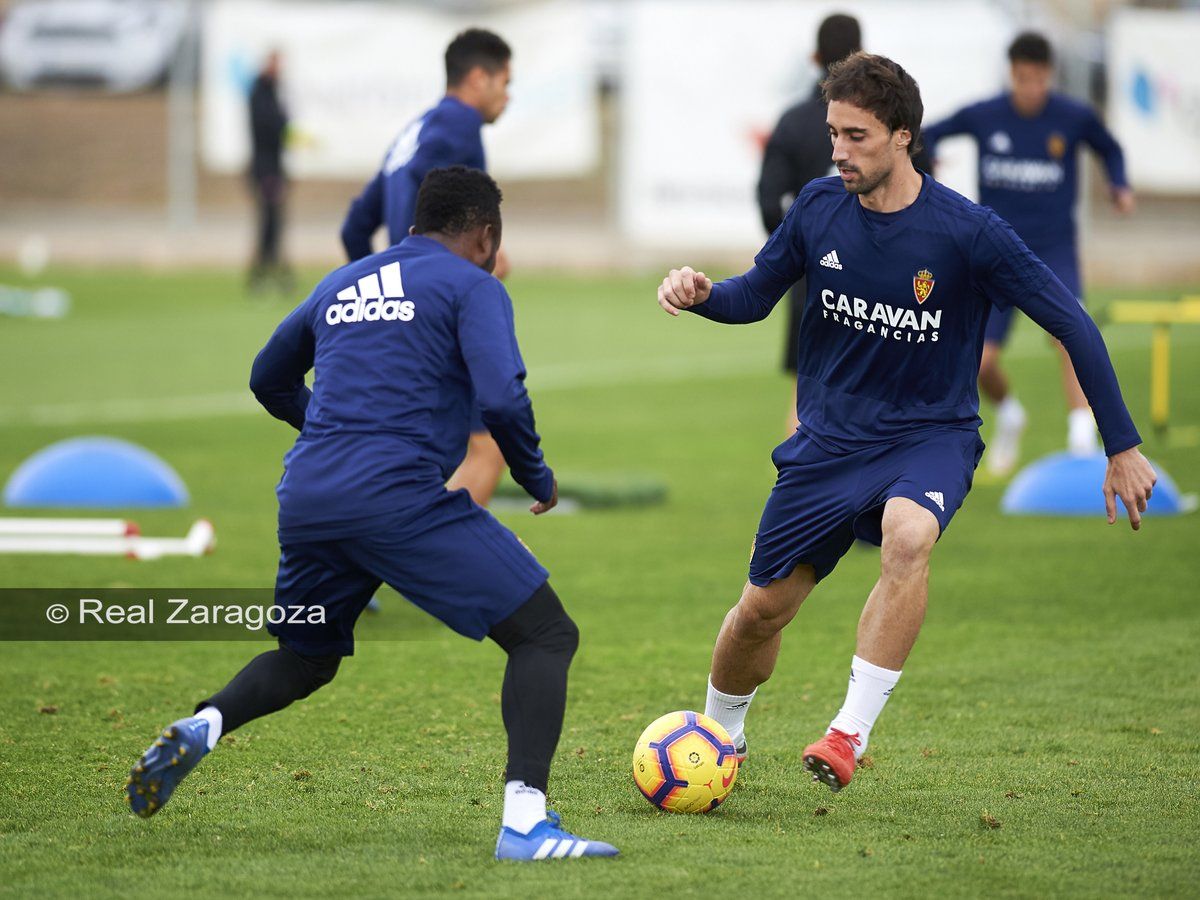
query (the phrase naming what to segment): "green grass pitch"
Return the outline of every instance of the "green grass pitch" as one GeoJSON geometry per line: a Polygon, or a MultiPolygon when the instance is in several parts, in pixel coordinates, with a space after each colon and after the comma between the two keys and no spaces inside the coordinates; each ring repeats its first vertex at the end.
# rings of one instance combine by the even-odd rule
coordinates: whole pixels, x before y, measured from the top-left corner
{"type": "MultiPolygon", "coordinates": [[[[536,551],[583,632],[550,799],[573,830],[620,845],[622,859],[519,867],[490,859],[502,803],[501,651],[454,637],[391,598],[383,615],[361,621],[359,650],[328,688],[279,715],[247,725],[201,764],[161,814],[146,822],[127,813],[120,791],[129,766],[159,729],[218,687],[260,646],[253,643],[0,643],[0,894],[16,896],[371,896],[457,892],[479,896],[1159,896],[1194,894],[1200,873],[1200,657],[1198,518],[1149,519],[1139,534],[1095,520],[1001,517],[1002,486],[981,478],[934,555],[929,620],[872,741],[872,765],[837,797],[803,777],[799,750],[825,727],[843,696],[856,619],[877,571],[877,552],[855,548],[787,629],[779,667],[748,719],[752,757],[727,805],[705,818],[660,815],[636,792],[628,771],[633,744],[644,724],[670,709],[702,707],[711,640],[742,585],[756,519],[773,479],[768,454],[780,436],[789,385],[777,368],[783,316],[740,329],[662,315],[653,299],[656,278],[517,276],[510,281],[547,459],[564,474],[648,473],[670,485],[667,504],[538,518],[507,511],[500,515],[536,551]]],[[[40,446],[76,434],[112,434],[144,444],[177,467],[194,495],[190,510],[131,513],[149,534],[182,534],[196,515],[215,520],[220,547],[210,558],[152,561],[0,556],[0,586],[269,587],[275,574],[274,487],[292,431],[255,409],[244,387],[251,358],[291,303],[246,300],[234,274],[60,271],[43,279],[72,291],[76,308],[62,322],[0,321],[0,478],[40,446]]],[[[1144,449],[1190,491],[1200,490],[1200,328],[1178,328],[1174,339],[1174,432],[1159,439],[1148,425],[1148,328],[1106,329],[1127,399],[1148,440],[1144,449]]],[[[1066,436],[1056,362],[1046,342],[1026,320],[1011,343],[1011,375],[1031,414],[1026,460],[1058,449],[1066,436]]],[[[1132,292],[1098,291],[1096,304],[1132,292]]]]}

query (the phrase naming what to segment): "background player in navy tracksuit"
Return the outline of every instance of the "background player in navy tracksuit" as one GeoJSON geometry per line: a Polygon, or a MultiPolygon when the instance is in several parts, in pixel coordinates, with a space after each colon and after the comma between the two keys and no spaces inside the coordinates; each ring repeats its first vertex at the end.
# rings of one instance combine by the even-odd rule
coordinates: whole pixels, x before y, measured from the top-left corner
{"type": "Polygon", "coordinates": [[[417,197],[413,235],[385,251],[335,270],[282,322],[253,363],[250,387],[269,413],[300,430],[278,487],[280,556],[275,606],[305,616],[268,627],[280,646],[253,659],[225,688],[198,704],[196,715],[171,724],[131,772],[128,796],[135,812],[148,817],[165,803],[183,775],[229,731],[305,697],[334,678],[342,658],[354,653],[353,624],[381,582],[387,584],[467,638],[495,640],[509,655],[500,697],[509,744],[504,818],[495,854],[501,858],[536,859],[617,853],[610,845],[582,840],[558,828],[557,816],[546,816],[545,791],[565,708],[568,668],[578,643],[578,631],[549,584],[547,572],[517,538],[461,490],[449,491],[444,482],[462,458],[473,395],[517,482],[536,500],[530,511],[542,514],[557,504],[556,483],[539,447],[508,295],[492,273],[501,235],[499,188],[483,171],[457,167],[430,172],[417,197]],[[304,383],[307,372],[318,372],[311,392],[304,383]]]}
{"type": "MultiPolygon", "coordinates": [[[[1043,36],[1029,32],[1019,35],[1010,46],[1011,91],[967,107],[925,129],[924,136],[932,151],[940,139],[957,134],[970,134],[978,147],[979,200],[1009,222],[1024,242],[1082,302],[1074,211],[1077,193],[1077,158],[1080,145],[1090,146],[1104,162],[1115,207],[1123,214],[1133,211],[1134,197],[1127,183],[1122,149],[1091,107],[1051,90],[1053,71],[1051,46],[1043,36]]],[[[996,306],[989,315],[979,380],[986,398],[997,405],[997,428],[989,447],[987,466],[994,474],[1006,474],[1017,462],[1020,436],[1025,424],[1025,412],[1009,388],[1008,379],[1000,365],[1000,354],[1011,323],[1013,309],[996,306]]],[[[1097,452],[1094,421],[1066,352],[1062,354],[1064,388],[1068,404],[1068,449],[1081,456],[1097,452]]]]}
{"type": "MultiPolygon", "coordinates": [[[[379,171],[351,204],[340,234],[349,259],[354,261],[372,253],[372,237],[381,226],[386,228],[389,246],[407,237],[412,223],[417,192],[426,174],[435,168],[457,165],[486,170],[486,158],[481,136],[482,125],[494,123],[507,107],[511,68],[511,49],[501,37],[482,29],[468,29],[457,36],[445,50],[446,93],[440,102],[406,127],[389,148],[379,171]]],[[[465,487],[480,505],[487,506],[505,469],[504,457],[474,410],[466,459],[450,480],[451,488],[465,487]]],[[[499,251],[495,275],[503,281],[509,268],[504,252],[499,251]]]]}
{"type": "Polygon", "coordinates": [[[744,593],[725,619],[714,650],[706,712],[726,727],[744,756],[744,716],[756,690],[774,670],[782,630],[820,579],[828,575],[856,537],[882,545],[881,574],[861,614],[847,699],[824,737],[804,750],[805,766],[836,791],[847,784],[921,627],[926,605],[929,555],[969,490],[981,452],[976,381],[989,306],[1018,306],[1065,344],[1094,409],[1109,457],[1104,489],[1110,522],[1116,522],[1115,496],[1120,496],[1136,529],[1154,481],[1099,332],[1074,296],[994,212],[976,205],[917,171],[909,159],[918,146],[922,107],[916,82],[899,66],[886,58],[859,53],[834,66],[824,86],[837,176],[810,182],[746,273],[716,285],[692,269],[672,270],[659,287],[659,304],[675,316],[684,308],[713,321],[736,324],[762,320],[799,276],[808,275],[798,361],[799,431],[773,451],[779,477],[763,511],[744,593]]]}

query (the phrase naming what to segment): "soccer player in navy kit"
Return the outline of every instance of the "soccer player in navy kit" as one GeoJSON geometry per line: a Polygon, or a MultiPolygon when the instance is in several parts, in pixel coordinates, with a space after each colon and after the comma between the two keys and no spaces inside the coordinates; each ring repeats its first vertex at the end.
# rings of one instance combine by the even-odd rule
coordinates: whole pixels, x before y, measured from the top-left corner
{"type": "MultiPolygon", "coordinates": [[[[1126,179],[1122,149],[1090,106],[1052,91],[1053,68],[1051,45],[1042,35],[1026,31],[1009,46],[1012,90],[957,111],[950,118],[924,128],[924,138],[934,152],[939,139],[958,134],[969,134],[977,144],[980,203],[995,210],[1077,298],[1083,298],[1078,259],[1074,213],[1077,191],[1077,158],[1080,145],[1088,145],[1104,162],[1115,207],[1124,215],[1133,211],[1135,199],[1126,179]]],[[[1012,322],[1013,308],[994,307],[988,319],[980,371],[980,387],[996,408],[997,422],[985,462],[992,474],[1007,474],[1016,464],[1026,415],[1012,391],[999,359],[1012,322]]],[[[1068,450],[1080,456],[1097,452],[1094,419],[1069,359],[1060,346],[1064,387],[1068,405],[1068,450]]]]}
{"type": "Polygon", "coordinates": [[[836,792],[850,782],[876,719],[895,686],[925,616],[931,550],[968,493],[980,454],[977,373],[989,306],[1018,306],[1065,344],[1096,415],[1109,459],[1104,488],[1109,523],[1115,523],[1119,495],[1136,530],[1156,476],[1137,448],[1141,440],[1126,409],[1100,333],[1075,298],[999,217],[919,173],[910,162],[919,145],[922,105],[916,83],[896,62],[860,52],[833,67],[823,86],[837,177],[817,179],[805,187],[748,272],[717,284],[689,267],[671,271],[658,288],[659,306],[675,316],[683,309],[717,322],[736,324],[763,320],[794,281],[807,274],[807,300],[800,330],[798,431],[772,453],[779,476],[762,514],[745,589],[722,625],[713,654],[706,713],[727,727],[742,757],[746,752],[744,717],[758,687],[772,675],[782,631],[818,582],[829,574],[856,537],[881,545],[881,574],[862,611],[846,700],[824,737],[803,750],[804,766],[836,792]]]}
{"type": "Polygon", "coordinates": [[[304,698],[334,678],[343,657],[353,654],[353,623],[383,581],[467,638],[491,638],[509,654],[500,702],[509,742],[503,822],[495,851],[497,858],[530,860],[616,855],[615,847],[566,833],[544,806],[550,765],[561,731],[569,668],[579,633],[548,582],[548,574],[519,540],[461,490],[447,490],[445,480],[462,459],[473,395],[516,480],[534,499],[533,514],[544,514],[558,502],[555,478],[543,460],[514,331],[511,301],[493,272],[501,232],[499,188],[482,170],[454,167],[430,172],[418,194],[412,236],[386,250],[334,271],[283,321],[253,363],[250,386],[267,411],[300,431],[278,486],[280,558],[275,598],[288,620],[268,626],[280,647],[257,656],[223,689],[197,705],[195,715],[172,723],[136,763],[127,783],[128,803],[143,818],[154,814],[222,734],[304,698]],[[317,370],[312,392],[305,386],[305,374],[317,370]]]}
{"type": "MultiPolygon", "coordinates": [[[[484,29],[468,29],[454,38],[445,51],[446,93],[439,103],[407,126],[388,149],[381,167],[350,206],[341,230],[341,239],[351,262],[372,254],[372,236],[382,226],[386,227],[389,245],[396,244],[409,234],[418,190],[426,174],[435,168],[459,165],[486,170],[486,157],[481,135],[482,125],[494,123],[506,109],[511,78],[511,48],[501,37],[484,29]]],[[[466,459],[451,478],[451,488],[465,487],[480,505],[487,506],[504,471],[504,457],[474,410],[466,459]]],[[[496,278],[505,279],[509,267],[503,249],[497,255],[496,278]]]]}

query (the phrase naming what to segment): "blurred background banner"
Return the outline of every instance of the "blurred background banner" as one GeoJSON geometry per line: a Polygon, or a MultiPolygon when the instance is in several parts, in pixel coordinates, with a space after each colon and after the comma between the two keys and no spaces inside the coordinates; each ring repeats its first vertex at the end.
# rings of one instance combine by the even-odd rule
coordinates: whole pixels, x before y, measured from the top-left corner
{"type": "Polygon", "coordinates": [[[249,157],[246,104],[250,87],[268,50],[277,49],[283,54],[283,97],[293,120],[288,162],[296,177],[365,178],[377,169],[389,145],[406,124],[432,106],[446,89],[442,59],[445,47],[457,32],[480,23],[504,35],[515,51],[511,106],[497,124],[483,131],[491,170],[500,178],[562,178],[586,174],[598,166],[600,150],[599,108],[584,4],[547,0],[474,17],[409,4],[320,2],[300,4],[271,0],[217,0],[206,11],[203,34],[201,143],[203,163],[217,173],[245,172],[249,157]]]}
{"type": "MultiPolygon", "coordinates": [[[[685,241],[693,246],[710,246],[759,236],[761,227],[754,199],[763,146],[783,109],[809,93],[820,74],[809,60],[818,23],[832,11],[854,14],[863,24],[863,48],[899,59],[920,84],[927,122],[936,121],[962,105],[997,92],[1005,82],[1005,49],[1017,27],[995,4],[972,0],[921,3],[917,15],[911,5],[881,1],[805,4],[777,0],[706,0],[687,4],[686,20],[675,0],[636,0],[627,4],[620,160],[620,219],[627,236],[638,240],[685,241]]],[[[968,138],[945,144],[938,179],[971,197],[975,190],[975,152],[968,138]]]]}
{"type": "Polygon", "coordinates": [[[1120,9],[1110,23],[1110,55],[1109,82],[1110,114],[1116,136],[1124,144],[1131,182],[1136,189],[1160,192],[1200,194],[1200,64],[1196,64],[1200,45],[1200,17],[1193,12],[1140,9],[1120,9]]]}

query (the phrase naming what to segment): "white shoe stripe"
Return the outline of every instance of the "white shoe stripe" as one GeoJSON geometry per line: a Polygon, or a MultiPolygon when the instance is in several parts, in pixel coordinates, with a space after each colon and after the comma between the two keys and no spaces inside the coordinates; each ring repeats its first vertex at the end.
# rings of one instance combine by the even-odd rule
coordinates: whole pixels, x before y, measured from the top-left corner
{"type": "Polygon", "coordinates": [[[588,845],[588,841],[579,841],[571,852],[570,856],[573,858],[577,858],[583,855],[588,845]]]}
{"type": "Polygon", "coordinates": [[[532,857],[535,860],[540,860],[546,858],[550,852],[559,841],[554,838],[546,838],[532,857]]]}
{"type": "Polygon", "coordinates": [[[566,856],[571,847],[575,842],[563,839],[560,843],[558,847],[551,856],[551,858],[561,858],[566,856]]]}

